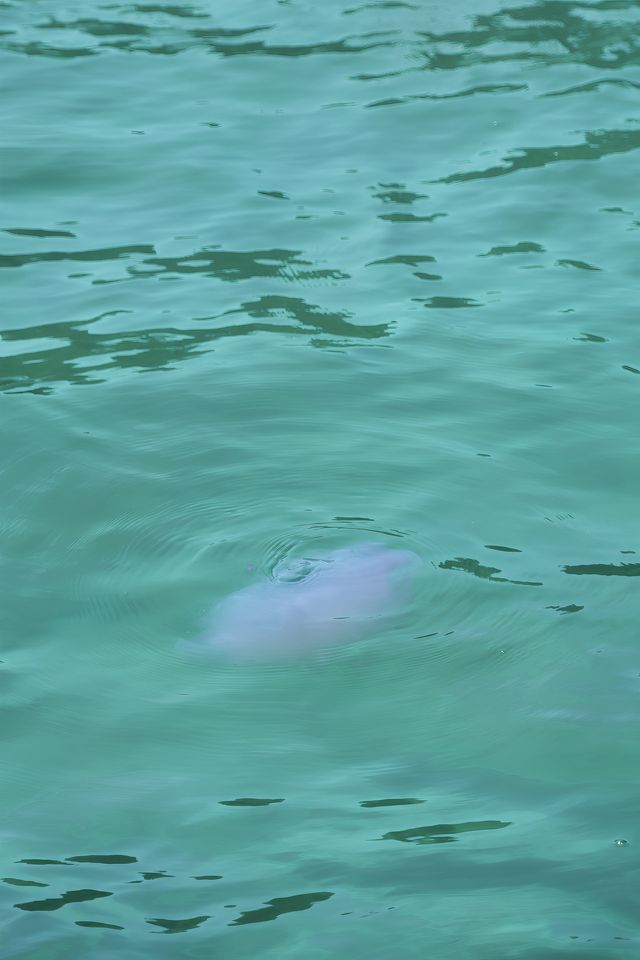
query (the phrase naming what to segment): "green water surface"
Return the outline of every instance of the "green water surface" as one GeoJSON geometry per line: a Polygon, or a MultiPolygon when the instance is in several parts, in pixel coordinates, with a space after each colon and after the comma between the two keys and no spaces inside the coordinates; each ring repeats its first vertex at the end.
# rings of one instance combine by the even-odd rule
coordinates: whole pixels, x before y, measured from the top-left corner
{"type": "Polygon", "coordinates": [[[640,4],[635,0],[459,0],[165,2],[2,0],[0,12],[3,123],[0,138],[0,860],[0,956],[19,959],[342,960],[636,960],[640,946],[639,484],[640,4]],[[415,601],[400,622],[353,645],[298,659],[241,664],[197,659],[183,651],[216,601],[270,574],[278,563],[367,540],[412,550],[424,560],[415,601]]]}

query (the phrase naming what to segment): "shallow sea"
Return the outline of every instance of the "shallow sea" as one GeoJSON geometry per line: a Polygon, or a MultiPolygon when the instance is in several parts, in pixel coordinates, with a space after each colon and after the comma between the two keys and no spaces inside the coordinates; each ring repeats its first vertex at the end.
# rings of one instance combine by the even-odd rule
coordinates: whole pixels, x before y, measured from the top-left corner
{"type": "Polygon", "coordinates": [[[640,651],[638,644],[639,510],[640,3],[635,0],[508,2],[241,0],[237,3],[4,0],[0,4],[3,123],[0,150],[0,710],[2,957],[29,960],[160,958],[419,960],[636,960],[639,951],[640,651]],[[298,658],[240,664],[184,653],[214,603],[295,559],[367,540],[417,552],[423,560],[416,599],[399,624],[345,646],[298,658]]]}

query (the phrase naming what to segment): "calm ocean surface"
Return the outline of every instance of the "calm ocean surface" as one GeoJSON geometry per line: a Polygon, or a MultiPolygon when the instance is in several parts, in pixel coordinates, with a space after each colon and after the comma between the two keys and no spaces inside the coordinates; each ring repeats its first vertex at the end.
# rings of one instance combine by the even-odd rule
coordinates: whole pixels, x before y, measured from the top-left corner
{"type": "Polygon", "coordinates": [[[635,0],[460,0],[161,2],[6,0],[0,3],[2,114],[0,174],[0,429],[1,937],[3,959],[356,960],[636,960],[640,946],[640,650],[638,645],[640,340],[638,328],[640,233],[640,3],[635,0]],[[399,623],[353,644],[297,659],[241,663],[197,659],[184,650],[215,603],[298,558],[371,540],[418,553],[423,561],[416,598],[399,623]]]}

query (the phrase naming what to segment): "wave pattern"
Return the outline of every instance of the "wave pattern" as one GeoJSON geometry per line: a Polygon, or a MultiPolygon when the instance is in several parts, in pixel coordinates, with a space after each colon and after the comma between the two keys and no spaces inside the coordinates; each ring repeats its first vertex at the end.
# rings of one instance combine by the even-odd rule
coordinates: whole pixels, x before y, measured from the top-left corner
{"type": "MultiPolygon", "coordinates": [[[[572,266],[604,272],[607,258],[586,233],[584,250],[549,238],[545,224],[523,238],[503,214],[493,244],[464,231],[470,213],[464,191],[476,181],[528,176],[527,187],[554,190],[558,183],[593,164],[608,163],[639,150],[640,131],[630,112],[640,45],[640,13],[631,0],[578,3],[551,0],[448,18],[428,30],[419,4],[330,5],[321,15],[304,16],[289,4],[268,4],[253,23],[251,3],[221,20],[202,5],[127,4],[67,5],[65,16],[8,2],[0,46],[39,73],[39,59],[83,60],[88,90],[103,69],[88,62],[108,53],[126,74],[140,70],[153,86],[168,72],[148,54],[193,58],[188,69],[195,83],[210,69],[199,56],[215,54],[219,89],[197,99],[181,87],[165,115],[134,91],[130,111],[141,116],[129,134],[145,134],[150,147],[124,147],[116,103],[104,105],[101,136],[96,138],[92,105],[79,85],[67,97],[68,128],[54,139],[49,117],[42,111],[28,130],[9,137],[8,190],[24,176],[23,153],[49,134],[50,161],[33,171],[47,197],[67,163],[70,175],[55,222],[46,223],[34,212],[24,221],[24,204],[11,206],[0,242],[0,270],[13,296],[0,333],[3,390],[52,390],[56,383],[106,383],[112,370],[149,371],[202,355],[212,341],[252,332],[284,335],[306,331],[308,344],[348,349],[363,339],[390,337],[398,316],[397,303],[422,304],[446,316],[453,307],[485,307],[505,299],[498,291],[519,271],[572,266]],[[387,121],[400,137],[413,117],[432,131],[439,146],[434,157],[420,164],[391,150],[375,186],[358,176],[387,121]],[[189,244],[185,236],[204,233],[202,213],[185,205],[193,176],[210,195],[207,233],[217,221],[220,243],[189,244]],[[125,211],[122,191],[100,165],[102,157],[135,175],[129,187],[138,207],[134,240],[130,224],[117,228],[125,211]],[[55,319],[37,325],[23,321],[35,284],[58,290],[55,319]],[[549,254],[547,261],[479,269],[473,261],[488,251],[549,254]],[[341,171],[332,168],[326,146],[340,132],[329,112],[347,117],[353,134],[341,171]],[[313,190],[291,169],[281,183],[278,156],[290,153],[304,169],[320,157],[313,190]],[[471,114],[461,159],[444,160],[443,154],[458,154],[456,125],[469,109],[490,121],[479,128],[471,114]],[[248,121],[258,137],[253,161],[239,153],[239,131],[248,121]],[[142,325],[122,330],[125,302],[133,321],[138,313],[130,303],[154,304],[142,325]],[[98,194],[97,222],[78,214],[87,186],[98,194]],[[284,110],[278,85],[285,76],[299,90],[297,105],[284,110]],[[389,280],[364,268],[409,264],[417,269],[389,280]],[[373,323],[362,312],[363,290],[388,311],[373,323]],[[102,317],[100,337],[74,306],[79,294],[90,306],[82,315],[102,317]],[[206,286],[215,281],[235,284],[236,299],[206,286]],[[175,319],[165,324],[155,304],[164,299],[175,319]],[[314,82],[319,61],[329,82],[325,91],[314,82]],[[239,85],[251,91],[236,105],[228,95],[239,85]],[[276,86],[251,87],[256,70],[276,86]],[[255,322],[219,323],[219,318],[248,317],[255,322]],[[424,283],[440,287],[436,296],[423,296],[424,283]],[[206,310],[210,299],[224,300],[223,310],[206,310]],[[309,299],[297,293],[302,286],[319,291],[309,299]],[[168,204],[166,218],[154,213],[158,202],[168,204]],[[256,233],[256,248],[246,247],[247,231],[256,233]],[[182,183],[166,181],[173,166],[182,183]],[[185,166],[184,137],[193,157],[185,166]],[[163,282],[163,291],[149,290],[149,282],[163,282]],[[46,169],[57,168],[48,189],[46,169]],[[110,337],[108,317],[119,317],[110,337]],[[529,126],[542,134],[530,143],[529,126]],[[216,330],[201,328],[215,316],[216,330]],[[358,237],[369,237],[364,251],[358,237]]],[[[564,285],[570,301],[586,294],[577,279],[564,285]]],[[[638,369],[622,355],[617,369],[638,369]]],[[[428,147],[429,138],[418,132],[416,145],[428,147]]],[[[638,229],[633,218],[615,231],[638,229]]]]}
{"type": "Polygon", "coordinates": [[[132,957],[179,950],[190,957],[454,957],[464,960],[566,958],[583,949],[602,960],[637,960],[636,868],[638,737],[637,579],[640,574],[636,444],[640,356],[637,328],[640,5],[636,0],[480,0],[456,5],[410,0],[243,0],[225,5],[195,0],[0,0],[4,114],[0,171],[0,440],[2,480],[0,519],[3,847],[3,947],[11,958],[110,957],[119,942],[132,957]],[[259,578],[297,579],[308,557],[367,539],[412,549],[425,559],[414,601],[393,629],[300,662],[238,666],[198,661],[187,651],[215,604],[259,578]]]}

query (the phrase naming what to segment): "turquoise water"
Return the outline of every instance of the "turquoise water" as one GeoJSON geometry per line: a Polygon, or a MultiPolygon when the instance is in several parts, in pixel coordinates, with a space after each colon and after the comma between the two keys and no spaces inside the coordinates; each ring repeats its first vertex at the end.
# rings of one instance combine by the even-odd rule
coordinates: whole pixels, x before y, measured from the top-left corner
{"type": "Polygon", "coordinates": [[[442,3],[275,0],[185,4],[8,0],[0,4],[3,109],[0,264],[2,740],[2,956],[24,960],[121,957],[467,960],[551,960],[638,957],[639,652],[637,644],[639,548],[637,420],[640,379],[638,334],[640,3],[630,0],[442,3]],[[424,560],[415,601],[398,622],[355,643],[300,658],[240,664],[185,653],[214,604],[293,560],[367,540],[414,551],[424,560]]]}

